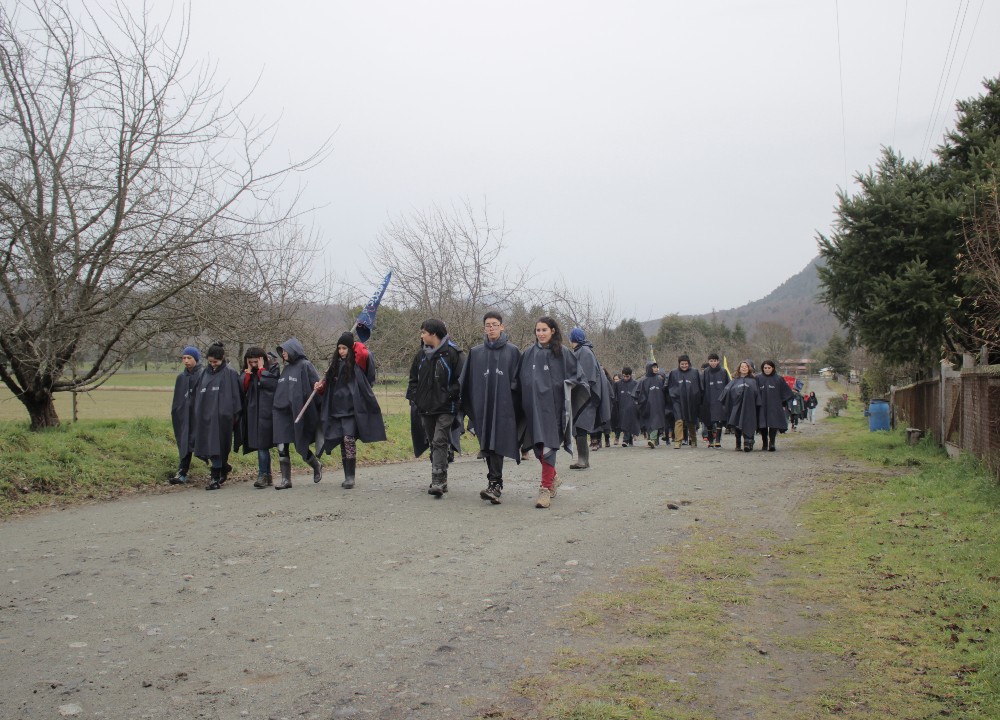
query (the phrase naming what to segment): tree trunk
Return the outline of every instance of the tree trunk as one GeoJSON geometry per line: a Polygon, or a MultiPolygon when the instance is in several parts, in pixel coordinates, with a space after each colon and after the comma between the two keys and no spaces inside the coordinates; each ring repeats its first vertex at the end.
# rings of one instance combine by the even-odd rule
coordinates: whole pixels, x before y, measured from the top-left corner
{"type": "Polygon", "coordinates": [[[35,394],[26,394],[19,396],[28,411],[30,418],[32,431],[59,426],[60,422],[54,406],[52,395],[48,393],[39,393],[35,394]]]}

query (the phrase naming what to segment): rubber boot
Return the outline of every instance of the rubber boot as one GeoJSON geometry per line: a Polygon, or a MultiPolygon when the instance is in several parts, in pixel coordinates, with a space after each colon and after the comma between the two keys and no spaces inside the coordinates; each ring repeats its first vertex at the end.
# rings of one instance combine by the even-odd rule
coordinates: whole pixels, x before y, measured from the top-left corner
{"type": "Polygon", "coordinates": [[[314,483],[319,483],[322,479],[323,466],[319,459],[316,455],[312,454],[306,461],[309,466],[313,469],[313,479],[314,483]]]}
{"type": "Polygon", "coordinates": [[[205,488],[209,491],[221,489],[221,480],[222,468],[217,468],[213,467],[211,470],[211,481],[205,488]]]}
{"type": "Polygon", "coordinates": [[[290,457],[283,457],[279,456],[279,460],[280,472],[282,483],[274,486],[274,490],[289,489],[292,487],[291,474],[291,461],[290,457]]]}
{"type": "Polygon", "coordinates": [[[587,435],[583,435],[581,436],[577,436],[576,441],[578,456],[578,461],[568,466],[572,469],[576,470],[589,468],[589,454],[590,450],[587,435]]]}
{"type": "Polygon", "coordinates": [[[343,488],[352,489],[355,485],[355,481],[356,459],[344,459],[342,460],[345,479],[341,484],[343,488]]]}

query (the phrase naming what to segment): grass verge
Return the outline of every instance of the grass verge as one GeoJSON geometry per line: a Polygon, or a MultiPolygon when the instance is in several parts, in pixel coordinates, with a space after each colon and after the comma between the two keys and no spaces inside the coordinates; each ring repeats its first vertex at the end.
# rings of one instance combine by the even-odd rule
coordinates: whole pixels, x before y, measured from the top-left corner
{"type": "MultiPolygon", "coordinates": [[[[176,470],[177,452],[169,419],[136,418],[112,420],[86,420],[39,432],[30,432],[27,423],[0,422],[0,518],[34,508],[108,499],[136,492],[167,488],[166,481],[176,470]]],[[[358,443],[358,459],[361,466],[412,459],[412,447],[409,431],[409,415],[386,414],[387,441],[373,444],[358,443]]],[[[257,465],[255,452],[248,455],[234,453],[229,457],[237,478],[256,477],[257,465]]],[[[195,461],[192,465],[191,479],[197,481],[209,478],[205,464],[195,461]]],[[[339,455],[323,461],[331,468],[339,467],[339,455]]],[[[294,452],[293,465],[306,467],[294,452]]]]}
{"type": "Polygon", "coordinates": [[[759,715],[782,720],[817,718],[1000,718],[1000,530],[1000,489],[992,476],[970,457],[952,460],[930,443],[907,447],[902,433],[868,432],[866,419],[856,415],[828,420],[834,429],[815,440],[800,439],[797,446],[813,453],[817,485],[810,501],[799,510],[800,532],[794,539],[705,528],[695,531],[682,547],[662,548],[663,561],[630,571],[612,592],[581,595],[565,620],[572,637],[551,664],[516,684],[512,693],[522,699],[481,710],[482,718],[557,718],[561,720],[612,720],[616,718],[695,720],[759,715]]]}

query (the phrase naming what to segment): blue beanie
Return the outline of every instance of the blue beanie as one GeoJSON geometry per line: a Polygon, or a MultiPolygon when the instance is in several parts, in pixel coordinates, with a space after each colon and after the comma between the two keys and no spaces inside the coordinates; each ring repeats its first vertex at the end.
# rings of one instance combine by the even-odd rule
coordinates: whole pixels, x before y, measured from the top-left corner
{"type": "Polygon", "coordinates": [[[576,327],[571,330],[569,335],[570,341],[577,344],[582,343],[586,339],[584,331],[580,327],[576,327]]]}
{"type": "Polygon", "coordinates": [[[182,352],[182,356],[189,355],[194,358],[196,362],[200,362],[200,353],[196,347],[192,346],[186,346],[182,352]]]}

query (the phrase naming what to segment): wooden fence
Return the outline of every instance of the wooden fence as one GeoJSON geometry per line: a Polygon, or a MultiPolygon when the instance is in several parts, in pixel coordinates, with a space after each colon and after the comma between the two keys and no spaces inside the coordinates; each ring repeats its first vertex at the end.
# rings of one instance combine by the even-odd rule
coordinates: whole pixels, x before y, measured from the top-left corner
{"type": "Polygon", "coordinates": [[[893,389],[891,395],[892,418],[895,424],[918,429],[930,435],[950,452],[964,450],[980,458],[1000,477],[1000,365],[986,365],[974,366],[968,356],[965,368],[958,372],[945,366],[936,378],[893,389]]]}

